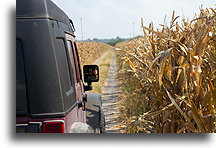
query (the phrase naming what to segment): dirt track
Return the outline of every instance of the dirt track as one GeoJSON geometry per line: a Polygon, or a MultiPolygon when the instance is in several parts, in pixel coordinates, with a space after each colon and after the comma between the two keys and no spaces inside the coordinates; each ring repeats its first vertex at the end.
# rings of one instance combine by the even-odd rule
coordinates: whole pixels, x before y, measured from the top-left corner
{"type": "Polygon", "coordinates": [[[120,132],[117,130],[119,130],[116,126],[120,125],[119,124],[116,120],[118,112],[117,104],[119,100],[118,99],[118,94],[120,93],[118,83],[116,82],[118,82],[116,74],[117,70],[116,60],[116,56],[114,51],[112,51],[112,55],[110,63],[110,67],[109,71],[108,78],[104,87],[104,90],[102,96],[103,100],[102,101],[102,107],[105,115],[106,129],[106,133],[116,133],[120,132]]]}
{"type": "Polygon", "coordinates": [[[106,57],[109,51],[106,52],[99,58],[94,62],[94,64],[99,65],[102,60],[106,57]]]}

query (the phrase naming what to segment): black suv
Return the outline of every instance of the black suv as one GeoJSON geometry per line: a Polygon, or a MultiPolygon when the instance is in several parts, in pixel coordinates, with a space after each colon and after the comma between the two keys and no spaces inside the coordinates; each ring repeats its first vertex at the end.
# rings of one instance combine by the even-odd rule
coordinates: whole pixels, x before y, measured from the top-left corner
{"type": "Polygon", "coordinates": [[[80,66],[80,62],[74,34],[75,29],[73,23],[63,11],[50,0],[17,0],[16,19],[16,132],[47,133],[62,133],[85,132],[104,132],[104,116],[101,107],[101,96],[93,93],[86,93],[84,92],[91,89],[91,83],[99,81],[99,69],[97,65],[85,65],[84,68],[84,78],[83,78],[80,66]],[[84,131],[76,130],[76,127],[81,127],[84,126],[84,131]],[[88,84],[84,85],[84,80],[88,84]]]}

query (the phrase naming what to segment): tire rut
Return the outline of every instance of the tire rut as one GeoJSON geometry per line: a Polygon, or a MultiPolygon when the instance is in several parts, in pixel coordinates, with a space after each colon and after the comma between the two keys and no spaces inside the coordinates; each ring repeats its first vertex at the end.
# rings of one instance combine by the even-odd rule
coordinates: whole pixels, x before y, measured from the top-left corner
{"type": "Polygon", "coordinates": [[[119,113],[118,109],[117,104],[119,100],[118,95],[120,93],[117,76],[117,71],[118,69],[116,63],[116,55],[114,51],[112,51],[112,54],[110,64],[110,68],[108,74],[108,78],[104,87],[104,90],[102,96],[102,106],[105,116],[105,120],[106,128],[105,126],[106,133],[117,133],[119,132],[119,128],[116,127],[120,124],[116,121],[117,117],[118,112],[119,113]]]}

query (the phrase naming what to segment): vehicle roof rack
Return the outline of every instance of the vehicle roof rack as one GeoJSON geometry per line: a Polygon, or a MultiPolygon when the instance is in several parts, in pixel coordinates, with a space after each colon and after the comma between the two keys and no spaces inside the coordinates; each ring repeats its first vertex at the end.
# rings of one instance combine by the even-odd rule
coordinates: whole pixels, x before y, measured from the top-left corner
{"type": "Polygon", "coordinates": [[[71,27],[72,27],[72,31],[75,32],[76,30],[74,26],[73,21],[70,19],[69,19],[71,27]]]}

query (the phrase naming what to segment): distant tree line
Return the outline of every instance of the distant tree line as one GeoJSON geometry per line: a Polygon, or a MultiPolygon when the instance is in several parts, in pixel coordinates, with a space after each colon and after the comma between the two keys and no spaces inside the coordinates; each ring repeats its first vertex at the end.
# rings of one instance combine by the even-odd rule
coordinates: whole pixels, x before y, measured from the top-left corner
{"type": "Polygon", "coordinates": [[[114,46],[118,43],[123,42],[129,39],[123,39],[119,37],[116,37],[116,39],[108,41],[107,44],[112,45],[110,46],[114,46]]]}
{"type": "Polygon", "coordinates": [[[117,36],[116,38],[108,39],[100,39],[96,38],[84,40],[84,41],[89,42],[102,42],[108,44],[112,46],[114,46],[118,43],[123,42],[131,39],[127,38],[121,38],[117,36]]]}

